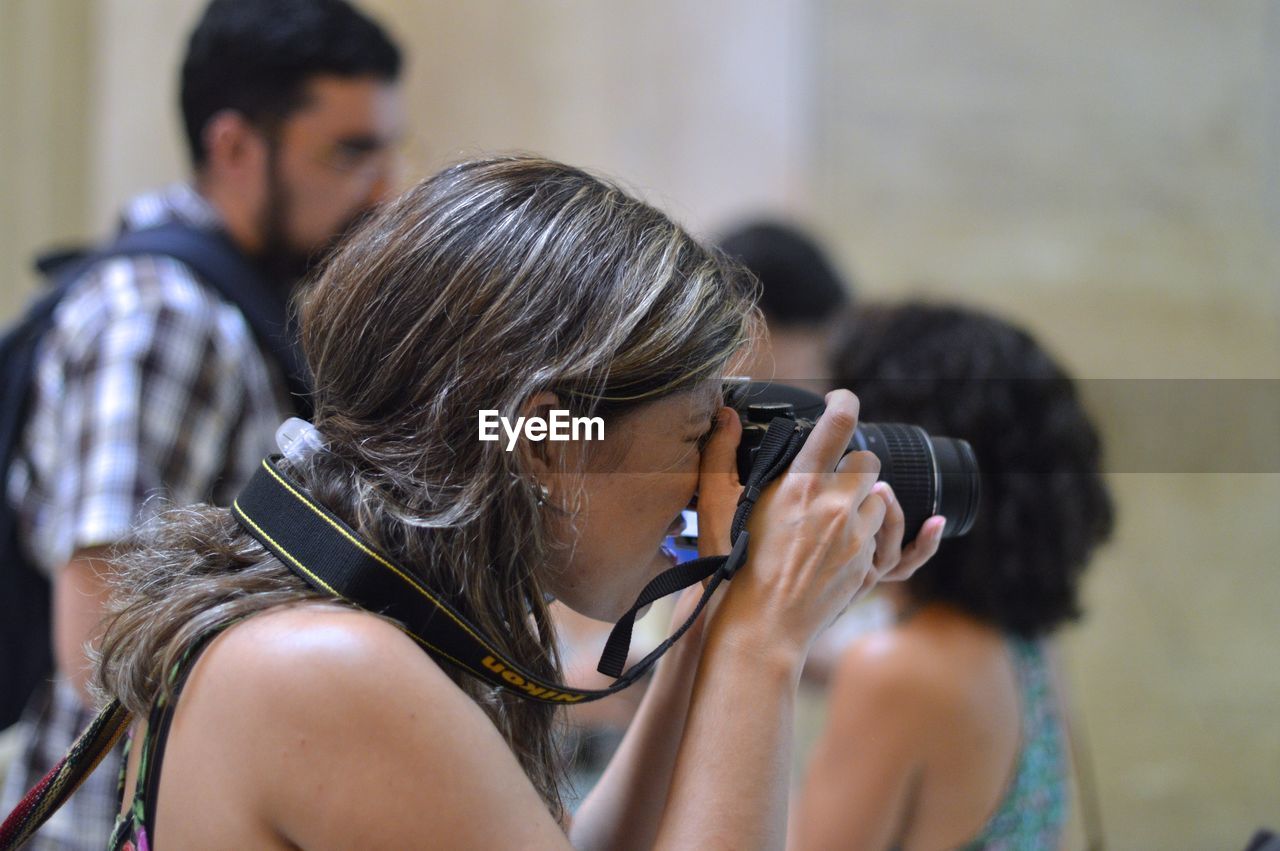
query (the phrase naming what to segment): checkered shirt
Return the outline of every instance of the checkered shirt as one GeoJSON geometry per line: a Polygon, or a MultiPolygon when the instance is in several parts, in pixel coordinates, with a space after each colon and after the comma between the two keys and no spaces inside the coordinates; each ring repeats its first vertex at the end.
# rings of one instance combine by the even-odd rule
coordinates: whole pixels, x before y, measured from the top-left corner
{"type": "MultiPolygon", "coordinates": [[[[273,444],[274,430],[290,413],[283,373],[257,343],[241,312],[196,278],[186,265],[161,255],[109,259],[89,268],[57,307],[52,330],[42,338],[37,351],[31,412],[6,484],[9,502],[17,508],[22,539],[34,563],[53,577],[77,550],[111,543],[123,538],[139,518],[165,504],[229,503],[273,444]]],[[[61,757],[90,718],[68,683],[60,680],[48,693],[37,696],[22,722],[22,749],[0,792],[0,814],[7,811],[61,757]]],[[[32,850],[105,848],[117,807],[118,752],[110,757],[28,846],[32,850]]],[[[123,228],[138,229],[176,220],[208,229],[221,226],[216,213],[190,186],[179,184],[134,200],[123,213],[123,228]]]]}

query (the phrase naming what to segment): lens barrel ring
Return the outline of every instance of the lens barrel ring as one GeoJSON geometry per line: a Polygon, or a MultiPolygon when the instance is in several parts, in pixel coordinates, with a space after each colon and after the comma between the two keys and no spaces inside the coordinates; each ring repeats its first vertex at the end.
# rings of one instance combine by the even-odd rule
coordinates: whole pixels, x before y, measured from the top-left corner
{"type": "Polygon", "coordinates": [[[936,464],[928,433],[920,427],[901,423],[865,423],[860,427],[867,447],[881,459],[881,480],[891,483],[896,498],[904,513],[904,525],[909,537],[935,512],[937,499],[937,483],[936,464]]]}

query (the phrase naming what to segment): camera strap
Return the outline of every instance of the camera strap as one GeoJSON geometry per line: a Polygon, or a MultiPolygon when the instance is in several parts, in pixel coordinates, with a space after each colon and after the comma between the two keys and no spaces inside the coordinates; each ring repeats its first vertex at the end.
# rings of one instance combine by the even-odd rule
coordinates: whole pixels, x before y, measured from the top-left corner
{"type": "MultiPolygon", "coordinates": [[[[598,700],[633,684],[693,625],[719,584],[731,579],[747,558],[748,538],[744,525],[764,487],[783,472],[804,444],[804,435],[792,419],[776,418],[767,429],[738,503],[731,529],[732,550],[728,556],[705,557],[673,567],[651,581],[611,633],[598,669],[618,679],[607,689],[585,690],[543,681],[503,654],[455,608],[362,540],[356,532],[314,500],[279,468],[279,455],[265,459],[231,509],[244,529],[313,588],[368,611],[392,617],[434,658],[527,699],[568,704],[598,700]],[[636,614],[654,600],[709,579],[694,612],[667,640],[623,673],[636,614]]],[[[19,848],[64,803],[121,737],[132,717],[116,699],[100,712],[67,754],[25,797],[0,825],[0,851],[19,848]]]]}
{"type": "Polygon", "coordinates": [[[232,505],[232,514],[247,532],[313,588],[364,610],[392,618],[432,656],[490,684],[534,701],[570,704],[598,700],[634,684],[693,625],[719,584],[730,579],[747,559],[749,535],[743,527],[763,488],[786,468],[805,440],[793,421],[779,418],[769,426],[736,509],[731,532],[732,550],[727,556],[704,557],[672,567],[646,585],[636,602],[612,629],[598,669],[616,680],[606,689],[581,689],[541,679],[504,654],[448,600],[369,545],[342,520],[311,498],[304,488],[282,471],[278,456],[267,457],[232,505]],[[704,580],[708,580],[694,612],[668,639],[624,672],[635,617],[646,605],[704,580]]]}

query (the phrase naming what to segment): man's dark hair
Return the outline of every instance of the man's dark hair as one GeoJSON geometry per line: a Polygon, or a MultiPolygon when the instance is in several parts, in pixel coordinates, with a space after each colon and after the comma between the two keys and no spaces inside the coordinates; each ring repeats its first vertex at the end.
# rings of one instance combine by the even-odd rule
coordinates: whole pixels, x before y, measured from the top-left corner
{"type": "Polygon", "coordinates": [[[862,415],[869,420],[917,423],[933,434],[963,438],[972,444],[982,473],[982,494],[976,523],[967,537],[944,541],[937,555],[905,584],[913,602],[945,601],[1003,630],[1026,637],[1043,634],[1080,615],[1078,584],[1096,546],[1110,537],[1114,509],[1100,472],[1100,438],[1079,400],[1073,382],[1028,333],[991,316],[954,307],[908,304],[896,307],[865,306],[850,314],[835,350],[834,375],[860,397],[862,415]]]}
{"type": "Polygon", "coordinates": [[[191,35],[181,74],[181,105],[186,135],[194,168],[205,163],[203,131],[210,118],[222,109],[235,109],[256,124],[270,128],[303,104],[306,83],[314,76],[324,74],[346,77],[371,76],[392,82],[399,76],[401,53],[381,26],[344,0],[211,0],[191,35]]]}
{"type": "Polygon", "coordinates": [[[768,321],[783,324],[819,323],[827,321],[850,301],[851,291],[841,279],[826,255],[814,240],[793,226],[771,221],[759,221],[734,229],[719,240],[719,247],[750,270],[761,283],[760,308],[768,321]]]}

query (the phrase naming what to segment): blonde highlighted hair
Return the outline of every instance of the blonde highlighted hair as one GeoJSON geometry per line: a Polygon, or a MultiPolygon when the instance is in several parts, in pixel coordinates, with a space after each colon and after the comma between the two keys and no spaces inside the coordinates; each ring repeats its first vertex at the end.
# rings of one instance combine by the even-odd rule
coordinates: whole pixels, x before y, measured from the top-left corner
{"type": "MultiPolygon", "coordinates": [[[[298,300],[302,344],[315,381],[315,422],[327,445],[293,470],[314,496],[392,558],[462,606],[502,651],[549,680],[561,676],[540,573],[553,542],[521,455],[476,439],[478,410],[495,409],[512,418],[537,392],[554,391],[576,415],[611,415],[716,378],[759,329],[752,280],[737,265],[703,246],[666,216],[610,183],[581,170],[539,158],[510,156],[463,162],[421,183],[380,211],[340,246],[298,300]]],[[[136,713],[143,714],[165,686],[163,675],[200,634],[229,620],[317,596],[238,527],[224,509],[200,506],[167,512],[142,529],[126,550],[98,666],[101,687],[136,713]]],[[[455,681],[485,709],[556,816],[560,814],[560,773],[551,708],[500,692],[450,671],[455,681]]]]}

